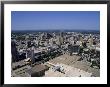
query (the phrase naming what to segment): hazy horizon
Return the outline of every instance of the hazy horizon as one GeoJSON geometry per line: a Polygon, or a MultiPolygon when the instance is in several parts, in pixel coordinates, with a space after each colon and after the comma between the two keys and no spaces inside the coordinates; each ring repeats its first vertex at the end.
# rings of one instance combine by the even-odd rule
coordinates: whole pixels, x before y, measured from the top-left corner
{"type": "Polygon", "coordinates": [[[53,31],[51,30],[56,31],[101,31],[97,29],[96,30],[88,29],[90,30],[84,29],[65,29],[61,30],[57,29],[39,29],[35,30],[37,29],[33,29],[27,30],[29,29],[25,30],[27,29],[23,30],[18,30],[14,29],[16,30],[10,30],[13,31],[53,31]]]}

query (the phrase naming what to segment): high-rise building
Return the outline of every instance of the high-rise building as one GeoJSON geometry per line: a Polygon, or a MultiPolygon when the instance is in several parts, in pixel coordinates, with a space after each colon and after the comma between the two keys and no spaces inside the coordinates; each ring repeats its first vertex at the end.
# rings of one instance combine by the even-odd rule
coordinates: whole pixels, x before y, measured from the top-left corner
{"type": "Polygon", "coordinates": [[[59,46],[63,44],[63,38],[59,36],[57,38],[57,43],[56,41],[57,45],[59,45],[59,46]]]}
{"type": "Polygon", "coordinates": [[[35,59],[34,50],[32,48],[31,53],[31,59],[32,63],[35,63],[35,59]]]}
{"type": "Polygon", "coordinates": [[[59,40],[61,46],[64,42],[63,33],[63,32],[60,32],[60,35],[59,40]]]}
{"type": "Polygon", "coordinates": [[[83,42],[83,39],[81,35],[80,37],[80,41],[83,42]]]}
{"type": "Polygon", "coordinates": [[[38,47],[40,42],[39,40],[39,37],[36,37],[36,41],[35,42],[38,47]]]}
{"type": "Polygon", "coordinates": [[[92,46],[93,44],[93,38],[91,36],[88,40],[89,44],[89,46],[92,46]]]}
{"type": "Polygon", "coordinates": [[[17,50],[15,41],[11,41],[11,50],[12,58],[12,62],[20,61],[19,60],[19,54],[17,50]]]}
{"type": "Polygon", "coordinates": [[[52,47],[53,43],[53,38],[49,39],[49,43],[52,47]]]}

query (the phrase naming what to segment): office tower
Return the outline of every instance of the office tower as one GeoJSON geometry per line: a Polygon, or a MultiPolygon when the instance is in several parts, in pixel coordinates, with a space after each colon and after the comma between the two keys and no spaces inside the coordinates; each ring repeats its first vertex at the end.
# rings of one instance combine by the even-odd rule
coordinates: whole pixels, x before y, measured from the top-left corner
{"type": "Polygon", "coordinates": [[[53,43],[53,38],[49,39],[49,43],[52,47],[53,43]]]}
{"type": "Polygon", "coordinates": [[[26,41],[26,47],[25,45],[26,49],[25,47],[26,51],[26,58],[28,58],[28,55],[27,50],[29,45],[28,41],[28,37],[27,35],[25,39],[26,41]]]}
{"type": "Polygon", "coordinates": [[[80,37],[80,41],[83,42],[83,39],[81,35],[80,37]]]}
{"type": "Polygon", "coordinates": [[[17,50],[15,41],[11,41],[11,50],[12,58],[12,62],[20,61],[19,60],[19,54],[17,50]]]}
{"type": "Polygon", "coordinates": [[[40,38],[36,37],[36,41],[35,42],[38,47],[39,45],[39,39],[40,38]]]}
{"type": "Polygon", "coordinates": [[[63,32],[60,32],[59,41],[60,45],[62,45],[64,43],[63,32]]]}
{"type": "Polygon", "coordinates": [[[82,44],[83,47],[86,48],[87,48],[87,42],[85,40],[82,44]]]}
{"type": "Polygon", "coordinates": [[[31,51],[31,59],[32,63],[35,63],[35,59],[34,50],[33,48],[31,51]]]}
{"type": "Polygon", "coordinates": [[[45,33],[42,33],[40,36],[40,41],[42,41],[46,40],[46,36],[45,33]]]}
{"type": "Polygon", "coordinates": [[[26,46],[26,50],[28,47],[28,42],[29,36],[25,36],[26,46]]]}
{"type": "Polygon", "coordinates": [[[83,42],[83,38],[84,37],[80,36],[80,46],[82,46],[83,42]]]}
{"type": "Polygon", "coordinates": [[[79,52],[79,45],[75,45],[72,47],[73,51],[74,54],[78,54],[79,52]]]}
{"type": "Polygon", "coordinates": [[[31,46],[31,41],[27,41],[27,48],[30,48],[31,46]]]}
{"type": "Polygon", "coordinates": [[[56,42],[58,46],[59,44],[59,46],[63,44],[63,40],[62,37],[58,36],[57,37],[57,42],[56,42]]]}
{"type": "Polygon", "coordinates": [[[60,36],[63,37],[64,33],[62,32],[60,32],[60,36]]]}
{"type": "Polygon", "coordinates": [[[74,54],[78,54],[79,52],[79,45],[74,45],[70,44],[69,43],[68,48],[70,55],[74,54]]]}
{"type": "Polygon", "coordinates": [[[93,44],[93,38],[90,34],[90,37],[88,41],[89,42],[89,46],[92,46],[93,44]]]}

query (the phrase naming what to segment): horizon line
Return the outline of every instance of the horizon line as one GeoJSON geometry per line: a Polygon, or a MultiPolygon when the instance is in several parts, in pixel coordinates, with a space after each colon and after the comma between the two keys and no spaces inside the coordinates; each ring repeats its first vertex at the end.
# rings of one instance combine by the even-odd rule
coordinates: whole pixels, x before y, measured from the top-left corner
{"type": "Polygon", "coordinates": [[[51,30],[52,31],[57,30],[61,31],[66,30],[89,30],[89,31],[93,30],[100,31],[100,29],[90,29],[92,30],[86,29],[65,29],[59,30],[61,29],[40,29],[34,30],[36,29],[27,30],[29,29],[25,30],[17,30],[19,29],[15,30],[11,29],[11,31],[46,31],[44,30],[48,31],[46,30],[50,31],[51,30]]]}

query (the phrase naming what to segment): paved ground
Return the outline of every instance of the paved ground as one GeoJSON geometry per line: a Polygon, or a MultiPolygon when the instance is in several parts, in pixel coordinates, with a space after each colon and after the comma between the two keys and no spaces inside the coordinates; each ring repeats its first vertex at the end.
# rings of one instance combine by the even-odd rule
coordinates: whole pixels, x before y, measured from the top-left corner
{"type": "Polygon", "coordinates": [[[53,59],[47,62],[49,62],[55,64],[59,64],[57,63],[62,64],[63,64],[76,68],[89,73],[92,73],[92,76],[99,77],[100,75],[100,69],[93,68],[89,67],[91,66],[91,63],[84,61],[78,61],[80,57],[75,55],[71,56],[70,56],[66,54],[62,55],[53,59]]]}

